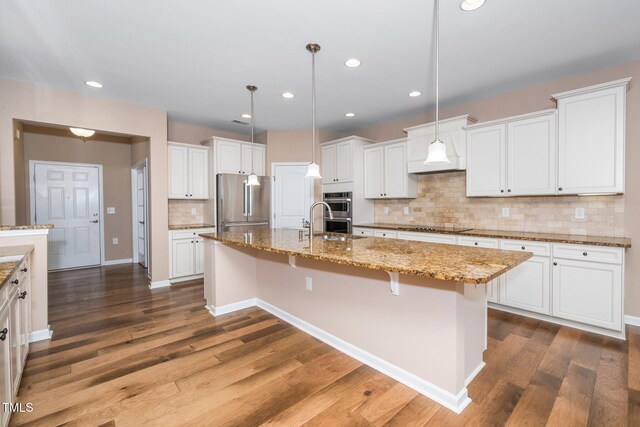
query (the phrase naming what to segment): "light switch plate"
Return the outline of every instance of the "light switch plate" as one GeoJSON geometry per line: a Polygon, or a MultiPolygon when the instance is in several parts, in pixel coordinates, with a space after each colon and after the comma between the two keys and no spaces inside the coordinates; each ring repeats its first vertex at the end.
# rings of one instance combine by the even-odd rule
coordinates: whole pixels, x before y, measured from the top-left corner
{"type": "Polygon", "coordinates": [[[384,207],[384,213],[385,215],[389,214],[389,207],[384,207]]]}
{"type": "Polygon", "coordinates": [[[575,208],[575,211],[574,218],[578,220],[584,220],[585,218],[585,208],[575,208]]]}
{"type": "Polygon", "coordinates": [[[115,214],[116,212],[116,211],[115,207],[107,207],[107,214],[115,214]]]}
{"type": "Polygon", "coordinates": [[[198,213],[197,212],[196,208],[191,208],[191,215],[194,216],[198,213]]]}
{"type": "Polygon", "coordinates": [[[508,207],[504,207],[503,209],[502,207],[502,217],[504,218],[508,218],[510,215],[510,209],[508,207]]]}
{"type": "Polygon", "coordinates": [[[409,207],[404,207],[403,210],[404,215],[409,215],[409,207]]]}
{"type": "Polygon", "coordinates": [[[113,238],[112,241],[113,245],[118,245],[119,243],[119,239],[117,238],[113,238]]]}
{"type": "Polygon", "coordinates": [[[312,291],[312,278],[310,277],[306,277],[306,289],[310,291],[312,291]]]}

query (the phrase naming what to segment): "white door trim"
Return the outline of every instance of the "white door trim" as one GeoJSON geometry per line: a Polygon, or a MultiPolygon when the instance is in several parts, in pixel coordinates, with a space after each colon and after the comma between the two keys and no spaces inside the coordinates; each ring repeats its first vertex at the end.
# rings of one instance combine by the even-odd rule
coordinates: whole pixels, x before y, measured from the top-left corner
{"type": "MultiPolygon", "coordinates": [[[[272,182],[271,189],[271,220],[272,228],[275,228],[275,193],[276,189],[275,180],[275,170],[277,166],[308,166],[309,162],[271,162],[271,172],[270,174],[272,182]]],[[[311,204],[313,204],[315,197],[314,190],[316,186],[312,183],[310,186],[310,192],[311,204]]]]}
{"type": "Polygon", "coordinates": [[[149,252],[149,230],[148,211],[149,207],[148,202],[148,177],[149,173],[148,164],[148,160],[146,157],[143,161],[136,164],[131,168],[131,175],[132,207],[131,211],[132,217],[132,226],[131,230],[132,234],[132,263],[139,263],[138,254],[138,244],[137,227],[135,226],[137,219],[137,178],[136,173],[141,168],[145,169],[144,175],[145,197],[145,216],[144,220],[145,230],[145,263],[149,273],[151,270],[149,252]]]}
{"type": "Polygon", "coordinates": [[[35,190],[34,186],[35,182],[35,164],[65,166],[76,167],[97,167],[99,175],[99,195],[100,217],[99,237],[100,241],[100,264],[105,266],[105,252],[104,229],[104,222],[105,214],[103,200],[104,202],[103,185],[103,164],[98,164],[65,162],[32,160],[29,160],[29,173],[30,219],[31,224],[35,224],[35,190]]]}

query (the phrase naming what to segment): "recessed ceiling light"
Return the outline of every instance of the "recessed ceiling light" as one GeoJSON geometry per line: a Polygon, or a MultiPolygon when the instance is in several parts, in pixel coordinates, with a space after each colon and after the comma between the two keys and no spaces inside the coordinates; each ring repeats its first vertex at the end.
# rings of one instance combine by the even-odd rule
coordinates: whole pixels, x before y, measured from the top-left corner
{"type": "Polygon", "coordinates": [[[422,93],[419,91],[413,91],[409,93],[409,96],[412,97],[417,97],[421,95],[422,93]]]}
{"type": "Polygon", "coordinates": [[[100,83],[96,81],[85,81],[85,84],[91,87],[98,88],[103,88],[103,84],[100,83]]]}
{"type": "Polygon", "coordinates": [[[355,117],[356,114],[352,112],[349,112],[344,115],[349,118],[355,117]]]}
{"type": "Polygon", "coordinates": [[[251,118],[251,115],[246,113],[245,113],[241,115],[241,117],[247,119],[251,118]]]}
{"type": "Polygon", "coordinates": [[[461,4],[460,3],[460,8],[465,11],[473,11],[483,6],[486,0],[463,0],[461,4]]]}
{"type": "Polygon", "coordinates": [[[282,92],[282,97],[288,99],[290,99],[294,97],[294,94],[290,92],[284,92],[283,94],[282,92]]]}
{"type": "Polygon", "coordinates": [[[358,59],[354,58],[349,58],[345,63],[346,66],[350,68],[355,68],[360,66],[361,64],[361,63],[358,59]]]}

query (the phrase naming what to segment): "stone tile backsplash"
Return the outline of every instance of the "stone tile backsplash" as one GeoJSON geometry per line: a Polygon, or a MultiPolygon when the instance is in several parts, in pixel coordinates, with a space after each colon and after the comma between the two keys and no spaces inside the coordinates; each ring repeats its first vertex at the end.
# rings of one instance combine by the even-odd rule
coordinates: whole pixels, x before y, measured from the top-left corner
{"type": "Polygon", "coordinates": [[[418,195],[417,199],[391,200],[379,200],[375,202],[375,221],[396,224],[414,224],[517,231],[581,234],[624,237],[624,196],[569,196],[490,198],[466,198],[465,172],[418,175],[418,195]],[[574,219],[575,208],[585,208],[585,220],[574,219]],[[510,217],[502,218],[502,211],[505,207],[510,209],[510,217]],[[409,207],[409,214],[404,216],[403,207],[409,207]]]}
{"type": "Polygon", "coordinates": [[[170,199],[168,202],[168,219],[169,225],[176,225],[199,224],[203,223],[204,211],[204,201],[200,200],[176,200],[170,199]],[[196,215],[191,214],[192,208],[195,208],[196,215]]]}

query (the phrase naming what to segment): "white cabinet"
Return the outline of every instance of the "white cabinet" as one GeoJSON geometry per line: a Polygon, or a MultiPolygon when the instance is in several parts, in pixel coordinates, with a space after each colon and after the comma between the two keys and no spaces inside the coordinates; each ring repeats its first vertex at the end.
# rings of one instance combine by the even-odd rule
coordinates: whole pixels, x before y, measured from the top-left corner
{"type": "Polygon", "coordinates": [[[630,79],[624,79],[599,85],[553,95],[558,102],[559,121],[558,166],[558,194],[624,193],[626,97],[627,87],[630,79]]]}
{"type": "Polygon", "coordinates": [[[331,143],[323,145],[321,150],[322,158],[322,179],[324,184],[351,182],[353,181],[354,140],[344,141],[345,142],[331,143]]]}
{"type": "Polygon", "coordinates": [[[9,322],[10,324],[9,331],[10,351],[11,391],[13,395],[17,394],[23,366],[20,351],[21,347],[20,336],[21,329],[20,325],[22,316],[21,309],[21,305],[18,300],[19,288],[16,286],[9,289],[8,297],[9,299],[9,322]]]}
{"type": "Polygon", "coordinates": [[[215,173],[227,173],[248,175],[253,172],[259,176],[265,176],[265,146],[261,144],[254,144],[247,142],[222,139],[214,138],[215,150],[215,160],[216,164],[215,173]]]}
{"type": "Polygon", "coordinates": [[[209,195],[208,186],[209,179],[208,172],[208,148],[192,147],[187,144],[170,143],[168,147],[168,181],[169,186],[168,193],[168,198],[173,199],[208,199],[209,195]]]}
{"type": "MultiPolygon", "coordinates": [[[[0,311],[0,396],[1,402],[13,402],[13,394],[11,388],[11,372],[10,368],[11,364],[11,351],[9,335],[10,321],[9,307],[6,307],[0,311]]],[[[11,411],[2,410],[1,412],[1,421],[0,425],[4,427],[8,424],[11,411]]]]}
{"type": "Polygon", "coordinates": [[[407,173],[406,148],[406,139],[383,143],[373,144],[364,148],[364,192],[365,198],[374,199],[382,199],[415,198],[417,194],[416,177],[407,173]]]}
{"type": "Polygon", "coordinates": [[[374,231],[371,229],[367,229],[355,227],[352,230],[352,234],[356,235],[361,236],[371,237],[374,236],[374,231]]]}
{"type": "Polygon", "coordinates": [[[397,236],[399,239],[425,242],[447,244],[457,244],[457,236],[453,235],[432,233],[414,232],[398,232],[397,236]]]}
{"type": "Polygon", "coordinates": [[[171,267],[170,278],[174,281],[185,280],[200,276],[204,273],[204,240],[199,234],[211,232],[215,232],[214,228],[202,229],[180,230],[170,231],[170,249],[171,267]]]}
{"type": "MultiPolygon", "coordinates": [[[[459,236],[457,242],[459,245],[466,246],[472,246],[477,247],[497,249],[499,246],[499,241],[496,239],[475,237],[471,236],[459,236]]],[[[499,282],[500,278],[493,280],[486,284],[487,288],[487,300],[490,302],[498,302],[498,294],[499,282]]]]}
{"type": "Polygon", "coordinates": [[[483,196],[511,196],[556,194],[556,126],[557,118],[554,110],[543,111],[473,126],[467,127],[467,197],[483,196]]]}
{"type": "Polygon", "coordinates": [[[389,238],[397,238],[397,232],[392,230],[375,230],[374,232],[374,236],[376,237],[389,238]]]}

